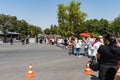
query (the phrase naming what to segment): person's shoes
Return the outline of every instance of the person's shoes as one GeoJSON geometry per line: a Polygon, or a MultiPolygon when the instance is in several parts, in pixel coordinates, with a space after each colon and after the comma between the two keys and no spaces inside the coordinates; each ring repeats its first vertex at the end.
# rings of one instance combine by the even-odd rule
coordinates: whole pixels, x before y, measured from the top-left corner
{"type": "Polygon", "coordinates": [[[78,57],[80,58],[82,56],[79,55],[78,57]]]}
{"type": "Polygon", "coordinates": [[[70,55],[71,55],[70,51],[69,54],[70,55]]]}

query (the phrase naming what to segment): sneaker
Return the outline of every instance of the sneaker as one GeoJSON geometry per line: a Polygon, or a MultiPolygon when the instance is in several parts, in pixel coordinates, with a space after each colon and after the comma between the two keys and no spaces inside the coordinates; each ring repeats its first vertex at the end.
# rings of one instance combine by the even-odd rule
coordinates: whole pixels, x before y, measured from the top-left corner
{"type": "Polygon", "coordinates": [[[80,55],[77,57],[82,57],[80,55]]]}

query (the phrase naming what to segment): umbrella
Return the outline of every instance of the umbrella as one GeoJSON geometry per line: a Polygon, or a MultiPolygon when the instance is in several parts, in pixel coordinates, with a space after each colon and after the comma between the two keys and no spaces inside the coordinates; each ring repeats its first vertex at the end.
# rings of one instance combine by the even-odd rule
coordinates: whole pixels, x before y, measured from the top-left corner
{"type": "Polygon", "coordinates": [[[88,37],[91,36],[87,33],[80,33],[79,36],[86,37],[88,37]]]}

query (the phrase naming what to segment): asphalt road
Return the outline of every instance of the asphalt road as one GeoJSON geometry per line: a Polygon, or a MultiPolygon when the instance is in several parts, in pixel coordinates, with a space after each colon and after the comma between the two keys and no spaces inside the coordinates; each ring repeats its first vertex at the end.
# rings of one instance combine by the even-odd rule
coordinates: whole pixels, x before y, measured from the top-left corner
{"type": "Polygon", "coordinates": [[[98,74],[97,72],[93,72],[93,75],[91,76],[83,74],[84,69],[85,71],[87,61],[90,59],[84,56],[83,56],[80,58],[73,55],[69,55],[68,52],[68,50],[61,49],[60,47],[57,47],[54,45],[55,46],[43,44],[30,44],[26,45],[16,44],[12,45],[8,44],[0,44],[0,80],[98,80],[97,75],[98,74]],[[30,63],[31,64],[33,65],[33,71],[36,75],[34,78],[30,79],[28,79],[25,77],[28,71],[28,67],[30,63]]]}

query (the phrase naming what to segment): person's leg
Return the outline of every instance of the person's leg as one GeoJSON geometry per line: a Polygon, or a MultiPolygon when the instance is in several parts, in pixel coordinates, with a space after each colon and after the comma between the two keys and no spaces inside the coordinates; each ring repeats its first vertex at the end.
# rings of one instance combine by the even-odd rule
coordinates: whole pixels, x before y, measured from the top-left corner
{"type": "Polygon", "coordinates": [[[79,54],[81,57],[81,51],[80,53],[81,49],[80,47],[79,50],[79,54]]]}
{"type": "Polygon", "coordinates": [[[76,50],[76,56],[79,56],[78,49],[77,47],[76,50]]]}
{"type": "Polygon", "coordinates": [[[86,57],[88,54],[88,48],[85,48],[84,51],[86,57]]]}
{"type": "Polygon", "coordinates": [[[74,54],[74,46],[72,46],[72,54],[74,54]]]}
{"type": "Polygon", "coordinates": [[[80,48],[78,48],[78,56],[81,57],[80,52],[80,48]]]}

